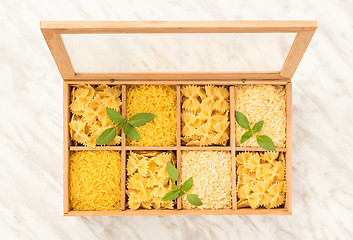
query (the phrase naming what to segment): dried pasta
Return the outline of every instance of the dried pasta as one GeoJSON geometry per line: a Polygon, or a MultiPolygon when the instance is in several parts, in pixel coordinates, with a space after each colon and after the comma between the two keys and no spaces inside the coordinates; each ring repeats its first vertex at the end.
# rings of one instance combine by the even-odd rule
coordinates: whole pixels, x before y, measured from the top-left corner
{"type": "Polygon", "coordinates": [[[236,157],[237,173],[237,194],[238,200],[237,204],[238,208],[249,207],[253,209],[260,208],[258,207],[275,208],[281,206],[285,201],[286,186],[285,175],[285,162],[283,153],[274,152],[256,153],[245,152],[240,154],[236,157]]]}
{"type": "MultiPolygon", "coordinates": [[[[114,125],[109,118],[106,112],[107,107],[114,109],[120,112],[121,101],[120,99],[121,91],[120,86],[115,86],[111,87],[106,85],[100,85],[95,88],[90,85],[82,85],[84,84],[74,86],[71,93],[71,103],[69,107],[72,114],[71,120],[69,123],[70,134],[71,138],[74,142],[82,144],[86,146],[93,147],[96,145],[95,143],[100,134],[114,125]]],[[[107,145],[115,145],[120,144],[121,138],[118,134],[111,143],[107,145]]]]}
{"type": "Polygon", "coordinates": [[[121,188],[120,189],[121,173],[121,159],[120,152],[110,151],[76,151],[71,154],[69,162],[69,185],[70,207],[71,210],[87,211],[95,211],[118,210],[120,209],[121,188]]]}
{"type": "Polygon", "coordinates": [[[175,181],[170,179],[166,168],[166,163],[170,162],[175,165],[175,155],[171,152],[149,151],[137,151],[133,152],[130,152],[127,162],[127,184],[128,206],[131,210],[135,210],[139,208],[152,209],[173,209],[174,207],[175,201],[161,201],[165,194],[170,191],[173,190],[172,185],[175,181]]]}
{"type": "Polygon", "coordinates": [[[182,139],[184,144],[188,146],[226,145],[229,138],[229,92],[227,88],[219,86],[213,86],[209,85],[205,86],[198,86],[188,85],[181,88],[182,98],[182,106],[183,110],[182,115],[182,139]]]}
{"type": "Polygon", "coordinates": [[[126,139],[128,145],[135,146],[176,146],[176,122],[177,124],[176,115],[176,86],[160,85],[134,85],[127,88],[127,98],[126,102],[127,106],[127,117],[130,118],[136,114],[142,112],[155,114],[157,118],[143,126],[136,128],[141,137],[141,140],[136,140],[129,138],[126,139]]]}
{"type": "Polygon", "coordinates": [[[189,192],[195,194],[199,197],[203,204],[200,206],[191,205],[187,200],[186,195],[182,196],[183,209],[224,209],[231,208],[232,203],[231,190],[231,155],[229,151],[183,151],[181,157],[181,179],[184,183],[189,177],[193,177],[193,186],[189,192]]]}
{"type": "MultiPolygon", "coordinates": [[[[270,137],[274,143],[276,147],[285,147],[286,141],[286,92],[284,86],[264,85],[240,85],[235,87],[235,105],[236,111],[240,111],[248,117],[251,125],[261,120],[264,120],[264,124],[259,134],[262,135],[266,135],[270,137]]],[[[251,138],[242,144],[240,143],[241,137],[247,130],[242,128],[237,124],[235,134],[237,146],[241,146],[258,147],[255,136],[251,138]]]]}

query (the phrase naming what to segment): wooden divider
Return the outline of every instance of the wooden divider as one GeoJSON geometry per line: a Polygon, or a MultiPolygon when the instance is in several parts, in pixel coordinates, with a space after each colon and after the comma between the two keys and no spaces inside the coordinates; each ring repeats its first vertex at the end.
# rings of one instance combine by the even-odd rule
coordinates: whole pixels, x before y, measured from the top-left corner
{"type": "Polygon", "coordinates": [[[232,195],[231,193],[232,199],[232,209],[237,209],[237,198],[236,189],[237,191],[236,184],[236,158],[235,160],[236,152],[235,129],[235,87],[231,85],[229,89],[230,93],[230,137],[231,157],[231,175],[232,195]]]}
{"type": "MultiPolygon", "coordinates": [[[[179,182],[181,182],[181,173],[182,175],[181,168],[181,86],[179,85],[177,85],[177,98],[176,100],[177,104],[176,108],[177,128],[177,152],[177,164],[176,162],[178,173],[179,171],[179,182]]],[[[182,207],[182,200],[180,194],[177,199],[177,208],[179,211],[182,207]]],[[[180,184],[179,187],[181,187],[180,184]]]]}
{"type": "MultiPolygon", "coordinates": [[[[236,149],[236,151],[269,151],[267,150],[266,150],[260,147],[235,147],[236,149]]],[[[281,152],[285,152],[288,150],[285,148],[276,147],[276,151],[281,152]]]]}
{"type": "MultiPolygon", "coordinates": [[[[126,206],[125,202],[126,196],[125,189],[126,191],[126,137],[122,129],[121,131],[122,140],[121,143],[121,210],[125,210],[125,206],[126,206]]],[[[126,94],[127,92],[126,85],[122,85],[122,93],[121,97],[122,103],[122,117],[125,118],[126,116],[126,94]]]]}
{"type": "Polygon", "coordinates": [[[293,84],[289,83],[286,86],[286,94],[287,98],[286,100],[287,122],[287,129],[286,133],[287,137],[286,142],[286,155],[285,153],[286,168],[285,177],[286,175],[287,188],[286,195],[285,208],[291,215],[292,211],[292,85],[293,84]]]}
{"type": "Polygon", "coordinates": [[[69,132],[70,110],[69,111],[70,91],[70,85],[66,82],[64,80],[63,85],[63,161],[63,204],[64,214],[68,213],[70,209],[69,192],[69,166],[71,138],[70,137],[69,132]]]}

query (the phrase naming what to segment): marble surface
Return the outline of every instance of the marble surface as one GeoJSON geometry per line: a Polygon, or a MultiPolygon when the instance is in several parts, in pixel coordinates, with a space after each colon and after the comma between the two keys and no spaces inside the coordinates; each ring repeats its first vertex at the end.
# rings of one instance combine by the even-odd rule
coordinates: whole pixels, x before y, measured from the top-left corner
{"type": "Polygon", "coordinates": [[[89,0],[67,0],[55,1],[33,0],[26,1],[14,0],[2,0],[0,4],[0,70],[1,74],[0,103],[1,114],[0,123],[0,239],[197,239],[352,239],[353,202],[353,160],[352,156],[353,140],[353,110],[353,89],[352,85],[353,65],[353,2],[349,0],[330,1],[326,0],[266,1],[197,0],[193,1],[139,0],[122,1],[114,0],[93,1],[89,0]],[[293,79],[293,216],[178,216],[156,217],[62,217],[62,81],[39,29],[39,20],[288,20],[318,19],[319,28],[293,79]]]}

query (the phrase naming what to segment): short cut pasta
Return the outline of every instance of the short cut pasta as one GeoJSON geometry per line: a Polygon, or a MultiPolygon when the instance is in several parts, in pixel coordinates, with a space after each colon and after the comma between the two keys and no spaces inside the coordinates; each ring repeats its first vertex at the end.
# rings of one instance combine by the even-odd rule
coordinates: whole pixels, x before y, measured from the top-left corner
{"type": "Polygon", "coordinates": [[[186,195],[182,196],[183,209],[191,209],[195,208],[200,209],[224,209],[231,208],[232,201],[231,192],[231,153],[228,151],[183,151],[181,157],[181,179],[184,183],[188,178],[193,177],[193,186],[189,192],[197,195],[203,203],[201,206],[197,206],[190,204],[187,200],[186,195]]]}
{"type": "Polygon", "coordinates": [[[273,152],[258,153],[244,152],[239,154],[236,158],[237,172],[237,194],[238,200],[237,204],[238,208],[249,207],[253,209],[260,208],[258,207],[275,208],[281,206],[285,201],[286,186],[285,175],[285,161],[283,153],[273,152]]]}
{"type": "MultiPolygon", "coordinates": [[[[270,137],[274,143],[276,147],[285,147],[286,143],[286,92],[284,86],[266,85],[237,85],[235,88],[235,105],[236,111],[240,111],[247,116],[251,125],[252,125],[261,120],[264,120],[264,124],[261,130],[258,134],[262,135],[266,135],[270,137]]],[[[240,143],[242,135],[245,133],[246,129],[241,128],[237,123],[235,134],[237,146],[241,146],[254,147],[258,146],[255,136],[251,138],[242,144],[240,143]]]]}
{"type": "Polygon", "coordinates": [[[209,85],[201,86],[188,85],[181,88],[182,98],[182,128],[181,133],[183,137],[182,140],[186,146],[190,146],[227,145],[229,138],[229,92],[226,87],[209,85]]]}
{"type": "Polygon", "coordinates": [[[175,181],[169,178],[166,166],[167,162],[175,164],[175,157],[172,152],[150,151],[131,151],[127,160],[127,185],[128,205],[129,209],[134,210],[139,208],[150,209],[173,209],[174,207],[175,201],[161,201],[165,194],[172,190],[173,190],[172,185],[175,181]]]}
{"type": "MultiPolygon", "coordinates": [[[[71,103],[69,106],[72,116],[69,125],[71,139],[76,143],[79,143],[89,147],[93,147],[96,146],[96,140],[105,130],[115,125],[109,118],[106,112],[106,107],[114,109],[120,112],[121,100],[120,101],[121,90],[119,86],[98,85],[96,88],[89,85],[80,84],[82,85],[77,85],[72,88],[71,97],[71,103]]],[[[122,138],[118,135],[107,145],[118,145],[122,138]]]]}

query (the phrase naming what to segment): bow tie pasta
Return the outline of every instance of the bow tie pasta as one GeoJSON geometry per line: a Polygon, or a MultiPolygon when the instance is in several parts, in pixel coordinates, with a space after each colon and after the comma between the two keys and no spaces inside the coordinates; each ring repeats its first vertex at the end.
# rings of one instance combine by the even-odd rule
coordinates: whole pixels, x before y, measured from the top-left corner
{"type": "Polygon", "coordinates": [[[182,134],[182,141],[186,146],[190,146],[227,145],[229,138],[229,92],[227,88],[219,86],[213,86],[209,85],[205,86],[198,86],[188,85],[181,88],[182,100],[182,134]]]}
{"type": "Polygon", "coordinates": [[[285,161],[283,153],[274,152],[256,153],[244,152],[239,154],[236,158],[237,172],[236,171],[237,179],[237,192],[238,202],[237,204],[238,208],[249,207],[253,209],[259,208],[261,206],[269,209],[278,207],[285,203],[286,184],[285,177],[285,161]]]}
{"type": "MultiPolygon", "coordinates": [[[[121,112],[120,107],[122,103],[120,99],[121,91],[120,86],[114,86],[100,85],[95,88],[90,85],[77,85],[72,88],[71,97],[71,103],[69,106],[72,116],[69,125],[71,139],[76,143],[79,143],[86,146],[93,147],[96,145],[96,141],[102,132],[109,128],[114,126],[114,125],[109,118],[106,112],[107,107],[114,109],[121,112]]],[[[117,135],[114,140],[107,145],[120,145],[121,137],[117,135]]]]}
{"type": "Polygon", "coordinates": [[[172,185],[175,181],[169,178],[166,166],[167,161],[175,165],[175,155],[171,152],[149,151],[131,151],[127,160],[127,184],[128,206],[131,210],[135,210],[139,208],[152,209],[173,209],[174,207],[175,201],[161,201],[165,194],[172,190],[173,190],[172,185]]]}

